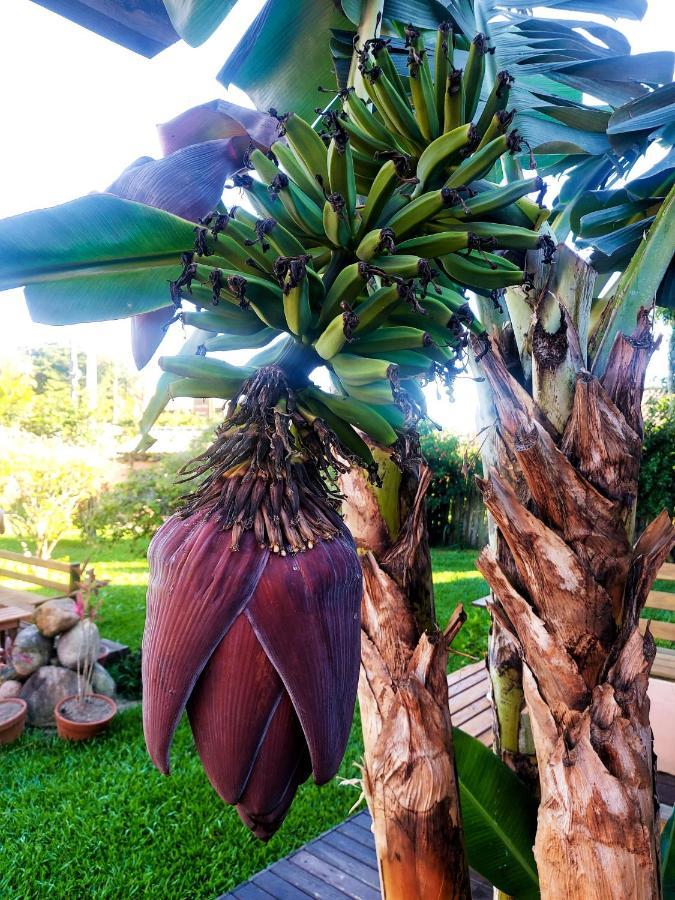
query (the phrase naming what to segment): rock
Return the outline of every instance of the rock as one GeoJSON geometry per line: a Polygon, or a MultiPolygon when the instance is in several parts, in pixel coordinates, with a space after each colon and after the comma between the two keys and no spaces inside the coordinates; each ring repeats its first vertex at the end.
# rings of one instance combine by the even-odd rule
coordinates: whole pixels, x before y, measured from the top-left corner
{"type": "Polygon", "coordinates": [[[26,701],[28,708],[28,724],[42,727],[54,724],[53,710],[56,704],[67,697],[77,693],[78,685],[78,678],[75,672],[67,668],[51,666],[42,666],[23,685],[20,696],[26,701]]]}
{"type": "Polygon", "coordinates": [[[37,607],[34,616],[34,623],[42,634],[48,637],[54,637],[74,627],[80,619],[74,601],[69,598],[61,598],[49,600],[37,607]]]}
{"type": "Polygon", "coordinates": [[[91,683],[92,691],[113,698],[116,692],[116,685],[114,680],[108,671],[99,663],[95,663],[92,674],[91,683]]]}
{"type": "Polygon", "coordinates": [[[19,697],[21,693],[23,685],[19,681],[13,680],[8,680],[0,684],[0,699],[5,699],[19,697]]]}
{"type": "Polygon", "coordinates": [[[52,642],[47,638],[43,636],[35,625],[30,625],[18,631],[11,652],[11,663],[19,676],[27,676],[48,663],[52,650],[52,642]]]}
{"type": "Polygon", "coordinates": [[[70,630],[60,635],[57,642],[57,653],[60,664],[71,669],[83,668],[85,664],[95,662],[98,656],[100,647],[100,640],[98,628],[93,622],[87,619],[82,619],[70,630]]]}
{"type": "Polygon", "coordinates": [[[0,684],[1,686],[4,682],[17,679],[17,673],[13,665],[11,663],[7,664],[0,665],[0,684]]]}

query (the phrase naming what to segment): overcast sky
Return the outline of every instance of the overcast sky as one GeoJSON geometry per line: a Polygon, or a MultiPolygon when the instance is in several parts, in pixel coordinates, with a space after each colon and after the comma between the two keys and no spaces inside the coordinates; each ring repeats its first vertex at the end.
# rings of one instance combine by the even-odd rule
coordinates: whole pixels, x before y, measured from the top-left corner
{"type": "MultiPolygon", "coordinates": [[[[248,24],[263,4],[263,0],[241,0],[218,30],[201,48],[193,49],[180,42],[148,61],[26,0],[0,0],[0,111],[3,135],[0,145],[0,218],[35,208],[57,204],[107,186],[138,155],[160,155],[155,126],[192,106],[221,96],[245,104],[246,100],[238,90],[226,92],[214,78],[248,24]]],[[[128,321],[58,329],[34,325],[27,316],[21,290],[0,294],[3,311],[3,327],[0,331],[0,362],[19,347],[57,339],[92,345],[102,353],[116,352],[130,360],[128,321]]],[[[619,20],[618,27],[627,35],[635,52],[668,48],[672,0],[650,0],[648,14],[641,23],[619,20]]],[[[430,399],[430,412],[441,424],[463,433],[470,431],[475,392],[467,378],[456,385],[456,404],[430,399]]],[[[652,377],[664,377],[663,353],[652,368],[652,377]]],[[[168,339],[176,346],[182,339],[178,328],[168,339]]],[[[155,378],[151,362],[148,377],[155,378]]]]}

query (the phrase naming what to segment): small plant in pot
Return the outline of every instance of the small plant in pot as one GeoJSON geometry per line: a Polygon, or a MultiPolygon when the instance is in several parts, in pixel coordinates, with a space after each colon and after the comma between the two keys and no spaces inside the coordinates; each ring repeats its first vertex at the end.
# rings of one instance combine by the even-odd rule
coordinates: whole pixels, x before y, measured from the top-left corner
{"type": "Polygon", "coordinates": [[[116,714],[117,708],[115,701],[107,696],[93,692],[91,688],[93,672],[99,649],[99,640],[98,629],[94,621],[101,604],[99,595],[100,583],[95,580],[94,573],[90,570],[87,580],[76,595],[76,604],[80,617],[80,623],[76,626],[80,633],[80,644],[76,667],[78,682],[78,693],[67,697],[56,704],[54,711],[58,735],[65,740],[85,740],[93,737],[105,730],[116,714]]]}

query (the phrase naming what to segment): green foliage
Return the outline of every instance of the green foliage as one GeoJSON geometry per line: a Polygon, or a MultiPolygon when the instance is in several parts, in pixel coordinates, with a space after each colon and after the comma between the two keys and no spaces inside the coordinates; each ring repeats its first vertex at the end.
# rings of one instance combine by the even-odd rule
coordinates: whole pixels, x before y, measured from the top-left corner
{"type": "Polygon", "coordinates": [[[0,426],[6,427],[15,424],[17,420],[23,418],[29,410],[34,394],[33,390],[27,377],[26,367],[21,365],[17,361],[4,359],[0,376],[0,426]]]}
{"type": "Polygon", "coordinates": [[[124,479],[108,486],[96,497],[79,509],[76,521],[82,532],[90,538],[106,542],[114,542],[128,540],[149,540],[165,519],[179,508],[183,495],[195,488],[194,482],[178,483],[178,471],[208,444],[212,435],[209,428],[185,453],[169,454],[144,468],[132,469],[124,479]]]}
{"type": "Polygon", "coordinates": [[[469,864],[503,892],[523,900],[536,900],[539,896],[537,871],[532,849],[535,837],[537,817],[537,802],[527,787],[496,755],[477,740],[455,727],[453,735],[460,790],[460,798],[469,864]]]}
{"type": "Polygon", "coordinates": [[[140,650],[132,650],[127,654],[119,659],[106,664],[106,668],[114,680],[116,685],[118,694],[130,700],[140,700],[142,695],[141,660],[141,654],[140,650]]]}
{"type": "Polygon", "coordinates": [[[480,496],[475,485],[474,476],[481,473],[480,457],[476,448],[468,445],[456,436],[445,432],[429,431],[421,435],[421,445],[424,456],[434,476],[427,496],[427,520],[431,545],[469,546],[474,547],[482,546],[486,539],[485,514],[480,496]]]}
{"type": "Polygon", "coordinates": [[[101,464],[91,452],[62,444],[58,439],[36,438],[15,432],[7,435],[6,449],[0,460],[0,505],[4,510],[13,534],[21,541],[22,546],[38,556],[48,558],[61,537],[71,528],[74,515],[78,506],[96,494],[100,486],[103,474],[101,464]]]}
{"type": "Polygon", "coordinates": [[[643,528],[665,508],[672,512],[675,508],[675,417],[673,413],[675,406],[675,394],[662,394],[648,397],[645,410],[643,454],[639,480],[637,517],[639,527],[643,528]]]}
{"type": "Polygon", "coordinates": [[[665,827],[661,839],[662,888],[664,898],[675,896],[675,813],[672,813],[665,827]]]}

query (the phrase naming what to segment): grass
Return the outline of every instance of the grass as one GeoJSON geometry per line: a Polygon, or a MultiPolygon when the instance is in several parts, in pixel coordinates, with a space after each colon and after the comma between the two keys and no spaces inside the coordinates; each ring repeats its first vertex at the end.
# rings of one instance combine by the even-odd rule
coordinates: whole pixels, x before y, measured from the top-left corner
{"type": "MultiPolygon", "coordinates": [[[[68,745],[47,732],[31,730],[16,744],[0,750],[0,832],[12,863],[0,867],[0,896],[5,900],[84,897],[96,899],[144,897],[153,900],[211,900],[343,819],[359,796],[356,788],[339,785],[339,778],[321,789],[308,782],[301,788],[281,831],[265,846],[251,837],[232,808],[223,805],[205,778],[185,720],[179,727],[172,752],[172,777],[164,778],[151,766],[143,742],[139,708],[120,713],[106,735],[91,744],[68,745]]],[[[141,644],[147,571],[142,546],[122,544],[98,547],[88,554],[81,542],[65,540],[58,548],[58,557],[80,560],[89,555],[99,577],[110,579],[100,623],[103,634],[137,649],[141,644]]],[[[467,608],[468,620],[455,642],[456,649],[474,656],[482,655],[487,642],[487,614],[469,603],[487,592],[486,584],[473,567],[476,552],[439,550],[433,553],[438,619],[443,623],[459,601],[467,608]]],[[[362,750],[359,724],[356,720],[339,776],[353,779],[362,750]]],[[[453,654],[449,666],[454,669],[472,660],[453,654]]],[[[13,541],[0,538],[0,549],[18,549],[13,541]]]]}

